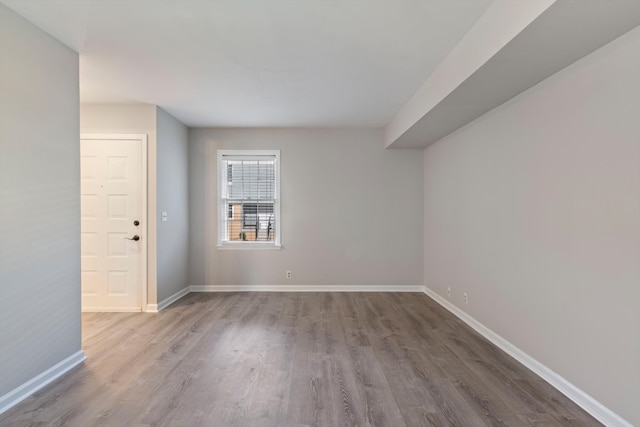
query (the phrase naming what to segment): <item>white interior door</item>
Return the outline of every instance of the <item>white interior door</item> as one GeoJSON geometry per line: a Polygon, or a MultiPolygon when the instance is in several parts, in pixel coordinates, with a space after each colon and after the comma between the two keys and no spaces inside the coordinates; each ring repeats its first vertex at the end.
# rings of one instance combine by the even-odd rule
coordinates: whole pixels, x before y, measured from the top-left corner
{"type": "Polygon", "coordinates": [[[109,136],[94,136],[82,135],[81,140],[81,250],[82,280],[82,311],[141,311],[143,303],[146,259],[144,200],[143,151],[146,147],[146,137],[133,135],[109,136]]]}

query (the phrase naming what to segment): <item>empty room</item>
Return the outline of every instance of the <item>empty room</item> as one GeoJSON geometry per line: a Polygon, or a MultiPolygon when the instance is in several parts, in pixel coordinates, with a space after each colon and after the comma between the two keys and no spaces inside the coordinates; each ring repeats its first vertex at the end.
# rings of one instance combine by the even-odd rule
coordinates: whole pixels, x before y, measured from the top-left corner
{"type": "Polygon", "coordinates": [[[640,426],[640,37],[640,0],[340,0],[0,0],[0,426],[636,426],[640,426]]]}

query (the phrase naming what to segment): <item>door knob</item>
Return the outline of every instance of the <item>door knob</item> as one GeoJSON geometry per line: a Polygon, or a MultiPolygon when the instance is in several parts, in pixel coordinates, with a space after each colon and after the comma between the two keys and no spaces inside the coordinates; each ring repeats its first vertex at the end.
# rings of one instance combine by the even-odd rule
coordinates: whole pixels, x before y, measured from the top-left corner
{"type": "Polygon", "coordinates": [[[141,238],[137,235],[135,235],[131,238],[126,238],[126,237],[124,238],[128,240],[139,241],[140,239],[141,238]]]}

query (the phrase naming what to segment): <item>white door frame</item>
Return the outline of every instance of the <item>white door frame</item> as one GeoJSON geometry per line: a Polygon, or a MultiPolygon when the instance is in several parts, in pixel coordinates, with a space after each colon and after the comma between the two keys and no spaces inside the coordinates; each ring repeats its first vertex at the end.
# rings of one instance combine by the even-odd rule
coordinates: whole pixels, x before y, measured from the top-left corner
{"type": "Polygon", "coordinates": [[[141,226],[141,233],[143,237],[140,241],[141,243],[142,258],[140,291],[141,293],[141,312],[147,311],[148,276],[147,272],[148,258],[148,229],[147,225],[148,221],[147,172],[147,162],[148,139],[147,134],[110,134],[80,134],[80,140],[138,140],[141,144],[141,183],[142,205],[142,212],[141,216],[143,219],[141,226]]]}

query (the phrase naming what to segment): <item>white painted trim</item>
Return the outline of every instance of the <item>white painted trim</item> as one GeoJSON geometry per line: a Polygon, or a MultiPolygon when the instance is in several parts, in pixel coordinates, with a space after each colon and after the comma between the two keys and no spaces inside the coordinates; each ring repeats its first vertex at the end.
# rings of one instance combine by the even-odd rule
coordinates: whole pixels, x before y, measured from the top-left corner
{"type": "Polygon", "coordinates": [[[190,287],[188,286],[160,302],[157,306],[157,311],[160,311],[167,307],[181,298],[190,293],[190,287]]]}
{"type": "Polygon", "coordinates": [[[221,220],[227,216],[226,210],[222,204],[222,183],[226,181],[226,169],[221,167],[224,156],[235,157],[259,157],[266,156],[275,158],[275,200],[274,198],[275,231],[274,240],[272,245],[265,245],[265,247],[254,247],[251,249],[280,249],[282,245],[281,234],[281,226],[282,221],[281,212],[281,181],[280,177],[281,173],[280,164],[280,150],[248,150],[244,149],[238,150],[219,149],[217,152],[217,159],[216,163],[218,171],[217,194],[218,226],[217,245],[218,249],[226,248],[231,242],[224,242],[222,237],[227,235],[226,220],[221,220]]]}
{"type": "Polygon", "coordinates": [[[479,322],[471,316],[441,296],[425,286],[424,293],[494,344],[535,373],[603,424],[612,427],[634,427],[630,423],[595,399],[558,374],[479,322]]]}
{"type": "Polygon", "coordinates": [[[76,366],[82,363],[86,358],[84,351],[80,350],[58,363],[15,389],[0,397],[0,414],[5,412],[23,400],[69,371],[76,366]]]}
{"type": "Polygon", "coordinates": [[[159,312],[158,308],[158,304],[147,304],[146,308],[144,311],[147,313],[157,313],[159,312]]]}
{"type": "Polygon", "coordinates": [[[81,311],[84,312],[140,312],[142,311],[141,307],[132,306],[134,307],[82,307],[81,311]]]}
{"type": "MultiPolygon", "coordinates": [[[[148,136],[145,134],[141,134],[142,152],[142,184],[142,218],[145,219],[141,225],[141,230],[145,238],[142,242],[142,263],[141,268],[142,272],[141,281],[141,310],[143,311],[148,301],[148,250],[149,232],[148,191],[148,136]]],[[[153,214],[155,217],[155,210],[153,214]]]]}
{"type": "Polygon", "coordinates": [[[304,285],[283,285],[271,286],[267,285],[227,286],[192,286],[189,287],[191,292],[284,292],[423,292],[423,286],[387,286],[375,285],[371,286],[345,285],[306,286],[304,285]]]}
{"type": "Polygon", "coordinates": [[[94,312],[98,311],[113,312],[143,311],[147,307],[148,293],[148,276],[147,272],[148,264],[148,247],[147,242],[149,238],[148,229],[149,218],[148,213],[148,136],[145,134],[80,134],[80,140],[86,139],[109,140],[139,140],[141,144],[141,187],[142,209],[141,216],[144,220],[141,223],[141,230],[140,234],[144,237],[141,240],[142,251],[140,287],[141,297],[140,306],[133,310],[127,309],[112,309],[106,308],[99,310],[91,308],[83,308],[82,311],[87,312],[94,312]]]}

